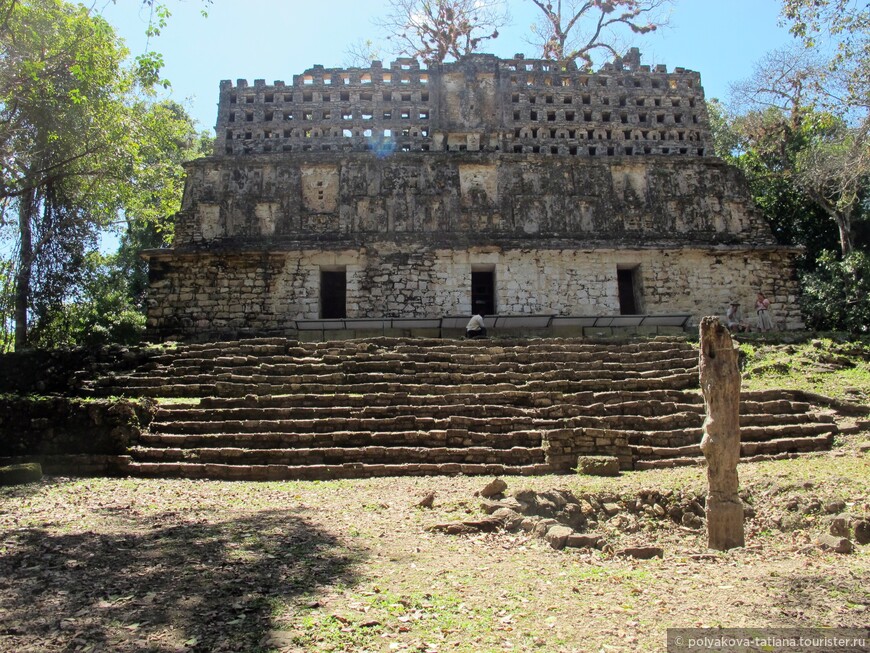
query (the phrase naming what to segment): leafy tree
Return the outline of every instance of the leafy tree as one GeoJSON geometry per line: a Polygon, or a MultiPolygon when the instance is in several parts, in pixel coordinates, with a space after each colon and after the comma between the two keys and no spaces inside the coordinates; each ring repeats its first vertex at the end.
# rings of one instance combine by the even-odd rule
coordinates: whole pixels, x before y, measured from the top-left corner
{"type": "Polygon", "coordinates": [[[853,222],[862,215],[863,203],[866,198],[870,181],[870,140],[868,136],[869,122],[858,128],[849,127],[841,121],[834,121],[827,128],[815,130],[807,146],[796,156],[795,177],[798,184],[834,221],[838,228],[841,254],[845,257],[854,252],[853,222]]]}
{"type": "Polygon", "coordinates": [[[4,226],[9,226],[11,212],[17,221],[15,296],[15,348],[27,345],[27,322],[34,290],[48,291],[60,282],[53,268],[81,255],[81,245],[111,218],[118,203],[108,180],[120,181],[122,174],[118,164],[127,160],[124,148],[128,141],[130,115],[125,100],[135,91],[136,73],[122,68],[126,53],[108,24],[83,8],[65,4],[58,0],[1,0],[0,12],[5,19],[0,30],[0,153],[2,169],[0,196],[5,202],[4,226]]]}
{"type": "Polygon", "coordinates": [[[145,316],[131,300],[129,281],[121,272],[122,268],[117,265],[117,255],[107,257],[92,251],[85,256],[79,268],[75,294],[39,313],[31,331],[30,341],[33,345],[49,347],[64,346],[89,346],[113,343],[122,344],[133,344],[141,340],[145,325],[145,316]]]}
{"type": "Polygon", "coordinates": [[[840,259],[835,252],[828,251],[819,256],[817,269],[802,275],[803,294],[801,300],[802,309],[809,327],[820,330],[843,330],[858,334],[867,334],[870,330],[870,257],[866,252],[856,251],[840,259]]]}
{"type": "Polygon", "coordinates": [[[717,100],[713,99],[707,105],[715,151],[718,156],[741,169],[747,180],[751,194],[780,244],[806,247],[805,253],[797,262],[801,269],[814,269],[816,258],[825,250],[836,248],[838,244],[837,235],[828,216],[802,189],[788,173],[790,162],[798,152],[794,148],[796,139],[789,139],[784,149],[781,142],[784,119],[778,109],[772,108],[753,116],[734,116],[717,100]],[[748,136],[763,134],[758,141],[748,136]]]}
{"type": "Polygon", "coordinates": [[[507,14],[502,0],[394,0],[387,16],[375,22],[386,34],[395,54],[416,58],[428,64],[444,62],[476,51],[483,42],[498,37],[498,31],[507,21],[507,14]]]}
{"type": "Polygon", "coordinates": [[[116,256],[105,264],[115,269],[115,273],[126,280],[126,291],[132,304],[139,310],[144,310],[144,299],[147,286],[147,265],[138,254],[143,249],[166,246],[172,240],[174,224],[171,217],[180,209],[186,174],[182,164],[186,161],[210,154],[213,148],[213,138],[206,132],[197,132],[195,122],[181,105],[170,100],[143,108],[134,174],[123,197],[123,218],[120,245],[116,256]]]}
{"type": "Polygon", "coordinates": [[[120,196],[123,220],[113,227],[120,230],[120,245],[116,255],[104,256],[92,251],[96,244],[93,238],[68,239],[69,243],[78,246],[74,254],[53,257],[64,265],[52,278],[60,282],[51,288],[38,287],[31,306],[32,322],[30,343],[38,346],[99,344],[106,342],[128,343],[141,336],[144,325],[145,296],[147,287],[147,265],[138,254],[142,249],[163,247],[171,238],[173,225],[169,217],[179,210],[184,181],[183,162],[211,151],[212,141],[205,133],[197,133],[192,119],[179,104],[168,101],[140,108],[142,118],[137,124],[136,142],[139,147],[129,182],[120,196]],[[73,278],[64,272],[68,268],[78,271],[73,278]]]}
{"type": "MultiPolygon", "coordinates": [[[[867,192],[870,187],[870,144],[866,103],[861,106],[852,75],[836,61],[825,66],[815,51],[792,48],[770,53],[760,62],[751,78],[732,87],[736,115],[714,126],[717,144],[730,145],[732,160],[746,173],[753,194],[780,242],[806,246],[806,253],[800,266],[803,311],[809,326],[818,329],[843,329],[859,333],[867,332],[870,313],[870,265],[860,237],[855,238],[855,225],[864,225],[867,212],[867,192]],[[848,102],[831,101],[836,98],[848,98],[848,102]],[[840,259],[833,251],[839,245],[840,259]]],[[[785,0],[785,7],[805,7],[804,19],[811,15],[819,17],[830,7],[842,4],[838,0],[813,2],[813,9],[797,0],[785,0]]],[[[820,22],[803,24],[806,45],[813,45],[810,33],[819,29],[820,22]]]]}
{"type": "Polygon", "coordinates": [[[848,124],[846,114],[837,115],[817,109],[829,86],[820,66],[799,51],[792,49],[770,53],[757,67],[752,77],[732,87],[735,104],[743,112],[734,120],[734,129],[739,135],[744,151],[772,174],[786,180],[827,214],[837,227],[841,251],[844,256],[854,250],[853,222],[861,216],[864,198],[870,176],[870,124],[866,117],[856,125],[848,124]]]}
{"type": "Polygon", "coordinates": [[[182,162],[207,146],[182,108],[175,103],[151,104],[145,95],[159,80],[159,58],[148,56],[127,64],[127,52],[108,24],[98,15],[59,0],[0,0],[0,163],[0,234],[13,258],[4,271],[14,270],[1,289],[6,303],[12,297],[16,349],[28,345],[28,321],[34,319],[44,334],[54,315],[73,300],[88,296],[81,286],[91,250],[95,249],[99,233],[123,215],[127,224],[137,224],[124,239],[132,248],[140,234],[150,233],[163,239],[172,234],[164,218],[177,210],[183,182],[182,162]]]}
{"type": "Polygon", "coordinates": [[[598,51],[603,51],[617,58],[625,51],[627,44],[619,42],[626,32],[637,34],[646,34],[667,23],[663,9],[670,4],[670,0],[563,0],[548,1],[544,0],[531,0],[544,15],[543,24],[532,24],[532,31],[536,39],[535,43],[541,50],[541,57],[565,63],[578,62],[583,69],[592,69],[593,55],[598,51]]]}
{"type": "Polygon", "coordinates": [[[739,146],[739,138],[733,126],[733,118],[720,100],[712,97],[707,103],[707,111],[710,124],[714,151],[715,155],[733,164],[736,163],[735,154],[739,146]]]}
{"type": "Polygon", "coordinates": [[[836,44],[836,52],[829,64],[829,70],[839,75],[845,86],[846,94],[840,97],[832,96],[836,103],[846,103],[852,106],[870,107],[870,4],[861,0],[783,0],[782,14],[791,25],[790,31],[803,42],[807,48],[813,48],[830,39],[836,44]]]}

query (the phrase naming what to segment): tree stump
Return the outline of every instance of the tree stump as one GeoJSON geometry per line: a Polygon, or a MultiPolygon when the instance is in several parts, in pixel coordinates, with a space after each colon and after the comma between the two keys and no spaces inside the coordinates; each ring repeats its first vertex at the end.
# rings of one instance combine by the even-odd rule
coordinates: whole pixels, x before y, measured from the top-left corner
{"type": "Polygon", "coordinates": [[[743,507],[738,494],[738,481],[737,466],[740,455],[739,409],[740,389],[740,375],[737,363],[737,355],[727,328],[715,317],[703,317],[700,324],[700,383],[705,402],[706,417],[703,426],[701,449],[707,461],[708,491],[706,510],[709,547],[718,551],[744,546],[743,507]]]}

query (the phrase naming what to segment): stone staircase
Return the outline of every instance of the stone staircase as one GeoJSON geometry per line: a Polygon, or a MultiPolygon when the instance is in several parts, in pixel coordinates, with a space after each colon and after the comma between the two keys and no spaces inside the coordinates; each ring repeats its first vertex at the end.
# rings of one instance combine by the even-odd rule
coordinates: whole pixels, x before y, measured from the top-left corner
{"type": "MultiPolygon", "coordinates": [[[[92,394],[176,398],[173,402],[162,401],[149,427],[123,461],[126,473],[143,476],[273,480],[440,474],[536,474],[571,470],[580,454],[616,455],[625,470],[702,463],[699,441],[705,409],[698,388],[697,349],[676,337],[628,342],[561,339],[476,341],[385,338],[306,343],[278,338],[186,345],[153,356],[131,372],[97,378],[88,388],[92,394]]],[[[786,392],[744,393],[741,404],[742,453],[745,458],[791,455],[830,448],[837,427],[832,418],[786,392]]]]}

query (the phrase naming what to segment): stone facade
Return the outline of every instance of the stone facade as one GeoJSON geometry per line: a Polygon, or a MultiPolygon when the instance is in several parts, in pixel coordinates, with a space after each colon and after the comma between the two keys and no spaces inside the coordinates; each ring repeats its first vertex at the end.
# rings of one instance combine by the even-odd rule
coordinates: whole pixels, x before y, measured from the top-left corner
{"type": "Polygon", "coordinates": [[[711,156],[709,123],[698,73],[641,66],[635,50],[597,73],[554,69],[552,62],[475,55],[425,70],[412,60],[349,70],[315,68],[295,77],[292,84],[221,84],[215,155],[191,162],[173,248],[146,252],[150,265],[149,328],[154,338],[247,332],[292,333],[296,321],[328,317],[437,317],[483,310],[497,314],[578,316],[649,313],[719,314],[735,298],[748,308],[759,290],[771,298],[778,328],[802,327],[792,263],[796,250],[779,247],[751,200],[739,172],[711,156]],[[479,292],[471,287],[475,275],[490,287],[479,292]]]}
{"type": "Polygon", "coordinates": [[[293,78],[292,86],[277,80],[272,86],[258,79],[251,88],[245,80],[221,82],[215,154],[240,155],[261,153],[370,151],[377,154],[419,151],[472,151],[590,156],[645,155],[651,154],[701,156],[709,154],[710,134],[699,73],[679,68],[669,74],[665,67],[640,65],[640,54],[635,48],[626,56],[595,73],[559,68],[553,61],[527,60],[520,55],[507,61],[483,54],[466,56],[461,62],[437,65],[425,70],[414,59],[399,59],[386,68],[376,61],[367,69],[326,69],[319,65],[293,78]]]}

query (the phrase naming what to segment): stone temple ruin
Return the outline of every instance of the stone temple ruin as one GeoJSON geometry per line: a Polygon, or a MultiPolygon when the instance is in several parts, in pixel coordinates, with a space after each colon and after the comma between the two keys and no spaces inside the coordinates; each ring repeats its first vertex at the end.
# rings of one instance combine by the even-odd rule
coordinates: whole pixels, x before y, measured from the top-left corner
{"type": "Polygon", "coordinates": [[[777,328],[802,328],[793,263],[798,250],[779,246],[752,201],[740,173],[714,156],[700,74],[686,69],[641,65],[638,50],[633,51],[595,73],[561,69],[552,62],[477,54],[426,69],[411,59],[350,69],[311,68],[288,83],[221,82],[215,154],[186,164],[188,177],[172,248],[145,251],[150,268],[148,329],[152,338],[220,337],[249,334],[296,335],[313,324],[318,328],[405,327],[408,332],[444,325],[443,317],[480,312],[488,315],[538,317],[546,325],[581,328],[598,317],[683,315],[695,322],[704,315],[721,313],[735,299],[747,309],[759,290],[773,300],[777,328]]]}

